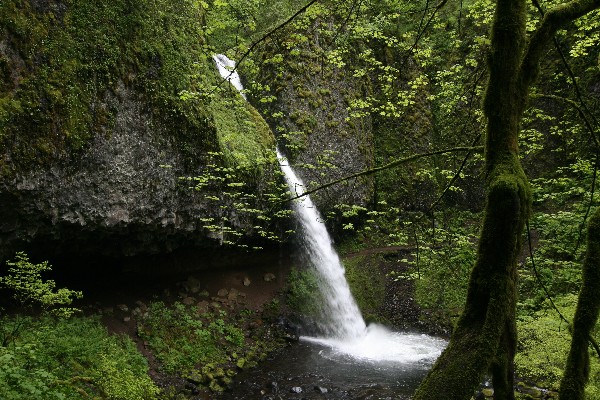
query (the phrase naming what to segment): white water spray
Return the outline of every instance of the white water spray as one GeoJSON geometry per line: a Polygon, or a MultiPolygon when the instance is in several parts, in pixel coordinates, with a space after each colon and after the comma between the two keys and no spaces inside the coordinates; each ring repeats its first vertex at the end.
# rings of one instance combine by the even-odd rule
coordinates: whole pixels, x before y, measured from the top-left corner
{"type": "MultiPolygon", "coordinates": [[[[349,356],[357,360],[373,362],[418,363],[436,360],[445,345],[445,341],[425,335],[417,335],[393,332],[380,325],[372,324],[367,327],[345,279],[345,272],[337,254],[332,245],[332,241],[317,209],[308,195],[294,201],[294,208],[301,227],[301,243],[309,261],[319,274],[319,284],[322,296],[326,300],[322,306],[320,319],[317,323],[322,336],[318,337],[303,337],[302,339],[327,346],[330,350],[322,355],[338,359],[349,356]]],[[[240,92],[246,98],[242,92],[243,88],[238,73],[232,70],[236,63],[223,55],[214,55],[214,59],[222,77],[230,81],[240,92]]],[[[293,195],[302,195],[305,190],[304,184],[296,175],[285,158],[276,150],[281,168],[289,188],[293,195]]]]}
{"type": "Polygon", "coordinates": [[[232,60],[226,56],[221,54],[213,55],[215,61],[220,74],[223,78],[229,81],[240,93],[245,100],[247,98],[243,92],[243,86],[240,79],[239,75],[235,69],[236,62],[232,60]]]}
{"type": "MultiPolygon", "coordinates": [[[[365,335],[366,326],[358,307],[351,293],[345,277],[345,272],[337,253],[333,248],[331,239],[319,213],[308,195],[293,202],[294,209],[301,226],[300,240],[308,260],[319,273],[319,284],[321,293],[325,301],[321,310],[321,317],[317,322],[319,326],[319,331],[327,337],[343,340],[360,338],[365,335]]],[[[292,195],[298,196],[304,194],[304,184],[296,175],[278,149],[277,156],[280,162],[280,166],[292,195]]]]}

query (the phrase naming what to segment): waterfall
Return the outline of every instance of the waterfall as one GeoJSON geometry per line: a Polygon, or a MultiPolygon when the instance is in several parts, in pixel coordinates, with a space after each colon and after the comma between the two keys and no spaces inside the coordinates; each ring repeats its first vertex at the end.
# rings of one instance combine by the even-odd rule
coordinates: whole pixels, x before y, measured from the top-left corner
{"type": "MultiPolygon", "coordinates": [[[[292,203],[300,225],[300,241],[308,261],[318,273],[319,287],[324,300],[318,322],[318,331],[326,337],[341,339],[354,339],[364,335],[366,326],[358,307],[351,293],[345,277],[345,272],[337,254],[332,245],[332,241],[317,209],[308,195],[292,203]]],[[[234,71],[235,63],[223,54],[213,56],[221,76],[228,80],[242,93],[243,88],[238,73],[234,71]]],[[[292,194],[299,195],[304,193],[304,184],[297,176],[281,153],[276,149],[281,168],[289,188],[292,194]]]]}
{"type": "MultiPolygon", "coordinates": [[[[317,209],[308,195],[294,201],[293,206],[301,227],[300,238],[301,244],[309,262],[319,274],[318,282],[321,293],[325,301],[321,310],[321,320],[317,322],[319,326],[319,330],[327,336],[340,339],[354,339],[364,335],[366,326],[358,307],[351,293],[344,274],[345,272],[337,254],[332,245],[332,241],[317,209]]],[[[280,166],[292,195],[302,195],[304,191],[304,184],[296,175],[277,148],[277,156],[280,162],[280,166]]]]}
{"type": "Polygon", "coordinates": [[[223,78],[229,81],[240,93],[245,100],[247,98],[243,92],[243,86],[240,79],[239,74],[234,70],[236,65],[235,61],[231,60],[226,56],[221,54],[213,55],[214,62],[215,61],[220,74],[223,78]]]}
{"type": "MultiPolygon", "coordinates": [[[[330,347],[331,353],[322,352],[322,356],[336,358],[350,356],[356,359],[371,362],[417,363],[429,363],[436,359],[445,345],[443,340],[424,335],[415,335],[404,333],[393,332],[378,324],[371,324],[367,327],[345,279],[345,272],[338,255],[333,247],[331,239],[317,209],[308,195],[294,201],[293,206],[300,225],[300,238],[301,246],[311,265],[318,273],[319,288],[324,300],[317,329],[322,337],[304,337],[302,339],[330,347]]],[[[214,59],[222,77],[228,80],[242,93],[243,88],[238,73],[234,71],[235,63],[224,55],[214,55],[214,59]]],[[[296,175],[280,151],[276,149],[277,157],[291,193],[296,196],[304,193],[304,184],[296,175]]]]}

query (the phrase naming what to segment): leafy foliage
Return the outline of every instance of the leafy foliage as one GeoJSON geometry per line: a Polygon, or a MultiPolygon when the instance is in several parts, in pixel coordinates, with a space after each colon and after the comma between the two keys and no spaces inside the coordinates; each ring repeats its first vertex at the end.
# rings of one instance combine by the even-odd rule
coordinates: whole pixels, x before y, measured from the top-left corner
{"type": "Polygon", "coordinates": [[[283,231],[281,228],[293,212],[287,208],[285,200],[290,197],[285,184],[281,182],[281,172],[275,164],[276,158],[275,153],[265,154],[262,160],[256,159],[252,168],[245,165],[229,165],[223,161],[225,154],[216,152],[209,152],[209,162],[205,165],[203,174],[195,177],[181,178],[209,202],[215,206],[210,208],[217,211],[213,214],[205,216],[201,219],[204,228],[219,240],[219,244],[260,251],[262,242],[258,241],[251,244],[245,243],[246,236],[252,235],[264,242],[281,242],[294,231],[290,229],[283,231]],[[259,166],[264,179],[254,176],[256,166],[259,166]]]}
{"type": "Polygon", "coordinates": [[[193,308],[177,302],[171,307],[167,307],[163,302],[153,302],[149,308],[148,315],[140,322],[138,327],[140,335],[147,340],[156,357],[160,360],[163,369],[168,373],[185,374],[202,365],[213,364],[222,364],[230,361],[229,355],[233,353],[241,354],[246,344],[246,339],[242,330],[230,320],[225,320],[227,315],[225,311],[221,311],[220,315],[208,314],[201,315],[193,308]]]}
{"type": "Polygon", "coordinates": [[[13,292],[13,297],[21,307],[30,307],[39,306],[44,311],[49,311],[55,315],[67,318],[79,309],[64,307],[71,304],[74,299],[82,298],[83,294],[79,291],[75,291],[65,288],[56,289],[56,284],[54,280],[42,280],[42,273],[52,270],[47,261],[37,264],[31,263],[26,253],[22,252],[18,252],[15,257],[15,260],[7,261],[8,269],[8,273],[4,276],[0,277],[0,285],[13,292]]]}
{"type": "MultiPolygon", "coordinates": [[[[80,318],[58,319],[44,318],[35,320],[28,317],[26,324],[27,328],[14,344],[0,348],[0,396],[4,399],[81,399],[82,397],[95,396],[113,400],[146,400],[155,399],[158,393],[158,389],[147,375],[148,368],[146,360],[138,353],[135,345],[129,338],[109,335],[97,318],[80,318]]],[[[2,323],[10,322],[12,317],[4,317],[2,323]]]]}
{"type": "MultiPolygon", "coordinates": [[[[541,387],[557,390],[559,385],[570,344],[570,337],[569,330],[565,323],[561,321],[556,312],[545,302],[542,309],[529,315],[521,315],[518,322],[519,338],[519,351],[515,358],[515,362],[518,374],[541,387]]],[[[591,355],[591,373],[586,392],[590,399],[595,398],[600,391],[600,363],[596,355],[591,355]]],[[[569,294],[555,299],[555,303],[566,317],[571,320],[574,314],[577,301],[577,295],[569,294]]]]}

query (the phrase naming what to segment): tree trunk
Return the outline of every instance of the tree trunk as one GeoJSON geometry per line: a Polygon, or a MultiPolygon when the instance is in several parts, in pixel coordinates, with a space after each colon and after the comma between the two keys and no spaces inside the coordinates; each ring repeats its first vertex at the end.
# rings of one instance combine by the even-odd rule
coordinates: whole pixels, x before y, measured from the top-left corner
{"type": "Polygon", "coordinates": [[[465,309],[452,336],[449,344],[415,394],[415,400],[438,399],[440,395],[449,399],[469,399],[486,374],[491,371],[495,392],[495,399],[513,399],[513,361],[516,343],[515,313],[516,295],[516,266],[521,247],[521,238],[524,226],[530,210],[530,189],[518,157],[518,138],[520,122],[527,94],[527,85],[520,78],[520,70],[525,42],[525,0],[498,0],[492,32],[492,41],[488,64],[490,74],[484,104],[484,111],[487,118],[486,163],[486,181],[487,199],[476,264],[471,274],[465,309]]]}
{"type": "Polygon", "coordinates": [[[521,118],[526,104],[529,88],[536,77],[540,58],[555,32],[569,22],[600,6],[600,0],[574,0],[556,7],[546,14],[538,28],[527,41],[525,30],[526,0],[497,0],[491,35],[491,47],[488,61],[489,79],[484,102],[484,112],[487,119],[486,162],[486,183],[487,199],[476,264],[471,274],[465,308],[447,347],[415,393],[414,400],[433,400],[441,397],[454,400],[469,399],[488,373],[492,375],[495,400],[513,400],[513,361],[516,348],[516,328],[515,323],[517,259],[520,252],[522,231],[530,212],[531,196],[529,185],[518,158],[518,139],[521,118]]]}
{"type": "Polygon", "coordinates": [[[588,224],[587,252],[583,267],[583,282],[579,297],[573,325],[573,333],[570,351],[560,387],[560,399],[583,400],[585,397],[584,393],[589,373],[589,356],[588,343],[591,332],[596,323],[600,309],[600,208],[593,215],[588,224]]]}

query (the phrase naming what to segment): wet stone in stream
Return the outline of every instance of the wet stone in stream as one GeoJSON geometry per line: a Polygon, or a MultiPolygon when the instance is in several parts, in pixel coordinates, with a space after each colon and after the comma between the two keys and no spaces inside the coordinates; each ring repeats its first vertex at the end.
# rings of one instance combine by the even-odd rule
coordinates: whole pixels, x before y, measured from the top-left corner
{"type": "Polygon", "coordinates": [[[281,399],[334,400],[369,400],[392,399],[396,400],[409,399],[429,368],[431,363],[395,364],[377,364],[346,359],[336,359],[329,356],[327,348],[316,344],[300,341],[274,353],[255,368],[244,370],[234,378],[234,382],[218,399],[246,399],[277,400],[281,399]]]}

